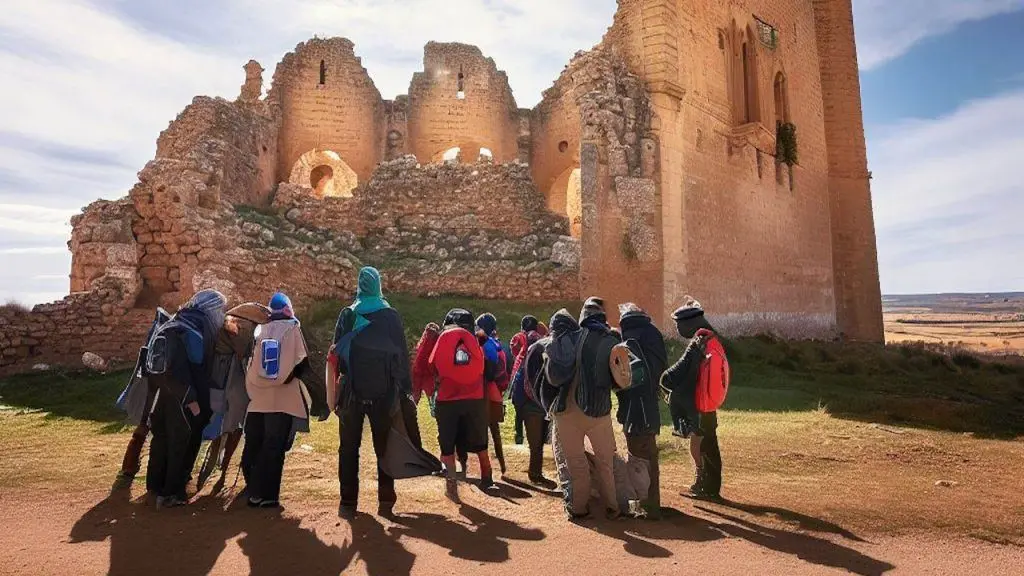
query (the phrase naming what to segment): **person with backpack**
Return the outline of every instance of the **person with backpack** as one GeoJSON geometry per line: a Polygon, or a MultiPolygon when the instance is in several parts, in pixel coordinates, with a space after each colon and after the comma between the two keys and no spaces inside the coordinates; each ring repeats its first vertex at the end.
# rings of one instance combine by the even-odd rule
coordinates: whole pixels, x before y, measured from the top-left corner
{"type": "MultiPolygon", "coordinates": [[[[530,381],[537,379],[539,370],[534,370],[532,375],[528,372],[527,363],[528,354],[532,350],[542,356],[542,348],[532,348],[542,337],[534,329],[526,333],[525,341],[521,344],[513,366],[511,389],[511,398],[518,418],[522,419],[530,452],[528,474],[529,481],[533,484],[550,489],[554,483],[543,476],[543,449],[549,426],[546,412],[538,400],[530,381]]],[[[534,365],[539,367],[540,363],[535,360],[534,365]]]]}
{"type": "Polygon", "coordinates": [[[485,313],[478,317],[476,321],[477,335],[483,351],[485,362],[485,385],[487,389],[488,424],[494,446],[494,452],[503,476],[507,470],[504,455],[500,428],[505,416],[505,408],[504,395],[509,385],[509,377],[507,367],[507,357],[497,333],[497,320],[493,314],[485,313]]]}
{"type": "Polygon", "coordinates": [[[586,440],[590,440],[595,464],[596,482],[609,519],[620,516],[613,469],[616,447],[611,418],[611,392],[615,386],[610,363],[612,349],[621,341],[607,324],[603,300],[592,296],[584,303],[579,323],[563,309],[551,318],[552,341],[546,347],[545,375],[548,384],[558,390],[550,408],[555,420],[552,442],[561,454],[568,472],[569,482],[563,489],[567,499],[566,512],[570,520],[579,520],[590,516],[589,503],[592,481],[590,463],[585,448],[586,440]]]}
{"type": "Polygon", "coordinates": [[[643,373],[640,384],[624,390],[617,390],[618,406],[616,419],[622,425],[629,453],[648,462],[650,482],[647,500],[643,503],[648,519],[660,519],[660,481],[657,439],[661,424],[659,406],[659,382],[667,367],[667,353],[663,336],[649,315],[636,304],[627,303],[620,306],[620,318],[619,322],[622,338],[641,363],[643,373]]]}
{"type": "Polygon", "coordinates": [[[393,414],[401,409],[400,396],[412,394],[408,351],[401,315],[383,298],[380,273],[373,267],[364,267],[359,271],[357,295],[354,302],[339,314],[331,353],[336,357],[338,370],[328,381],[328,403],[340,417],[339,478],[341,489],[340,517],[352,519],[356,516],[359,491],[359,452],[362,440],[364,420],[369,420],[375,453],[377,457],[378,515],[390,517],[397,499],[394,477],[385,472],[381,465],[385,459],[393,414]]]}
{"type": "Polygon", "coordinates": [[[429,397],[434,396],[436,383],[436,415],[442,463],[446,471],[446,496],[455,503],[460,502],[455,464],[457,446],[469,453],[477,453],[481,472],[480,488],[486,491],[494,485],[487,446],[488,420],[484,352],[473,332],[474,322],[472,314],[466,310],[456,308],[447,313],[442,329],[428,360],[434,378],[424,382],[424,392],[429,397]]]}
{"type": "Polygon", "coordinates": [[[666,371],[661,380],[661,386],[667,393],[673,424],[673,434],[690,440],[690,447],[696,470],[696,479],[689,491],[690,496],[701,499],[719,500],[722,481],[722,464],[717,435],[717,408],[724,401],[729,379],[728,362],[717,334],[706,319],[701,304],[687,295],[685,304],[672,313],[677,329],[686,346],[681,358],[666,371]]]}
{"type": "Polygon", "coordinates": [[[142,450],[151,431],[149,418],[156,395],[156,387],[145,370],[149,343],[157,329],[172,317],[162,308],[158,307],[155,316],[143,344],[139,350],[136,364],[130,375],[128,384],[119,396],[115,404],[126,412],[128,421],[135,426],[122,460],[122,464],[113,486],[114,490],[129,488],[141,467],[142,450]]]}
{"type": "Polygon", "coordinates": [[[233,455],[243,436],[243,425],[248,409],[249,399],[246,389],[246,373],[253,350],[254,336],[257,327],[270,322],[271,310],[261,303],[248,302],[234,307],[227,311],[225,322],[214,348],[213,385],[211,389],[211,406],[214,416],[204,431],[204,438],[211,441],[200,469],[196,484],[198,489],[204,485],[216,468],[220,467],[220,480],[224,480],[233,455]]]}
{"type": "Polygon", "coordinates": [[[295,317],[290,300],[284,293],[276,293],[268,303],[271,313],[269,322],[255,328],[253,354],[246,372],[245,382],[249,401],[244,427],[246,440],[242,456],[242,468],[247,487],[249,507],[278,508],[280,488],[286,453],[291,449],[296,432],[308,432],[312,399],[303,381],[313,376],[306,345],[299,320],[295,317]]]}
{"type": "Polygon", "coordinates": [[[157,391],[150,419],[153,436],[147,471],[147,490],[157,496],[157,508],[182,506],[187,503],[186,486],[202,440],[202,431],[211,417],[210,394],[214,345],[225,320],[227,300],[221,293],[215,290],[202,290],[194,295],[172,318],[157,328],[149,342],[145,369],[157,391]]]}
{"type": "MultiPolygon", "coordinates": [[[[536,333],[538,328],[538,322],[537,318],[531,315],[526,315],[521,320],[521,330],[512,337],[509,342],[509,349],[514,363],[526,350],[528,346],[527,341],[527,337],[531,332],[536,333]]],[[[519,412],[519,408],[514,401],[513,404],[515,411],[515,444],[522,445],[524,441],[524,423],[523,416],[519,412]]],[[[514,365],[510,371],[510,375],[516,374],[514,365]]]]}

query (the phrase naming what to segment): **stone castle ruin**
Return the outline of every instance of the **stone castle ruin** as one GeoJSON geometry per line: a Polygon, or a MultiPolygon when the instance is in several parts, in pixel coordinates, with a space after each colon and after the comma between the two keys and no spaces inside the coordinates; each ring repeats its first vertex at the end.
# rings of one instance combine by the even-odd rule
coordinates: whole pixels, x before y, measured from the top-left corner
{"type": "Polygon", "coordinates": [[[646,307],[663,327],[685,293],[698,296],[719,326],[732,335],[771,332],[787,337],[882,339],[881,304],[850,0],[619,0],[617,15],[600,45],[576,55],[533,110],[518,108],[504,72],[477,48],[460,44],[427,43],[422,71],[413,75],[408,94],[384,101],[348,39],[314,39],[301,43],[278,64],[265,97],[261,64],[250,60],[237,101],[198,96],[159,136],[156,157],[141,170],[138,182],[121,201],[96,201],[72,219],[70,296],[31,311],[0,311],[0,374],[26,369],[37,363],[77,364],[84,351],[130,361],[157,305],[173,308],[201,287],[216,287],[233,300],[265,300],[274,290],[285,290],[301,305],[320,298],[352,296],[358,267],[369,263],[383,270],[387,291],[541,300],[571,299],[598,293],[613,305],[630,299],[646,307]]]}

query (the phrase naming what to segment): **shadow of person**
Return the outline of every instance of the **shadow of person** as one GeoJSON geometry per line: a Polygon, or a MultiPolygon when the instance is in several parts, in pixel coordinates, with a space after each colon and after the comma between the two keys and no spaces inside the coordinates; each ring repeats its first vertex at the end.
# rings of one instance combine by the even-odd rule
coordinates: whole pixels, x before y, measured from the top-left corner
{"type": "Polygon", "coordinates": [[[275,576],[283,574],[326,575],[339,575],[350,565],[356,551],[348,544],[343,548],[325,543],[316,533],[300,527],[300,519],[282,516],[280,510],[249,510],[236,514],[244,519],[244,536],[238,540],[238,546],[249,561],[250,574],[257,576],[275,576]]]}
{"type": "Polygon", "coordinates": [[[867,542],[848,530],[836,524],[797,512],[782,508],[743,503],[726,500],[721,500],[713,503],[718,505],[747,513],[755,516],[768,517],[776,517],[785,522],[797,524],[800,530],[824,533],[834,534],[855,542],[867,542]]]}
{"type": "Polygon", "coordinates": [[[878,576],[896,567],[892,564],[873,558],[853,549],[819,537],[767,527],[702,506],[696,506],[697,509],[727,521],[729,523],[716,523],[716,528],[729,535],[781,553],[792,555],[812,564],[840,569],[864,576],[878,576]]]}
{"type": "Polygon", "coordinates": [[[468,504],[463,504],[460,508],[460,513],[469,523],[454,521],[442,515],[426,513],[402,514],[392,520],[401,527],[390,530],[393,533],[427,541],[448,550],[451,557],[487,563],[501,563],[510,559],[508,540],[540,541],[544,539],[545,533],[538,529],[524,528],[513,522],[492,516],[468,504]]]}
{"type": "MultiPolygon", "coordinates": [[[[667,558],[673,555],[671,551],[657,544],[651,540],[683,540],[693,542],[709,542],[725,537],[711,523],[703,519],[687,515],[672,508],[662,508],[663,519],[655,522],[641,519],[625,518],[614,520],[596,519],[586,520],[580,523],[581,527],[587,528],[606,536],[622,541],[624,551],[635,556],[645,558],[667,558]]],[[[591,510],[600,507],[594,501],[591,510]]]]}
{"type": "Polygon", "coordinates": [[[170,570],[183,576],[204,575],[210,572],[229,540],[239,533],[242,523],[240,519],[231,517],[223,510],[206,513],[196,518],[194,505],[179,508],[159,510],[141,503],[131,503],[129,491],[116,491],[85,513],[74,525],[69,536],[69,543],[110,541],[110,557],[108,574],[115,576],[166,572],[170,570]]]}
{"type": "Polygon", "coordinates": [[[562,494],[560,491],[552,489],[547,489],[543,487],[534,485],[510,478],[503,478],[501,483],[520,489],[521,491],[533,493],[554,498],[561,498],[562,494]]]}
{"type": "Polygon", "coordinates": [[[346,553],[359,558],[365,563],[367,574],[409,574],[412,569],[416,556],[402,545],[395,530],[387,530],[374,515],[360,514],[350,524],[352,535],[352,540],[346,553]]]}

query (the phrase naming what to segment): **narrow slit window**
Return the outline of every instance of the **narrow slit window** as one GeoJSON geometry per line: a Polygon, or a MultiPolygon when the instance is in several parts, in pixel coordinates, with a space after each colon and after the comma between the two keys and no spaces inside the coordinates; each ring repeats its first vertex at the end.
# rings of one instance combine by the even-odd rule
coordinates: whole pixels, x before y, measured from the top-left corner
{"type": "Polygon", "coordinates": [[[465,90],[464,81],[465,77],[461,67],[457,77],[457,93],[456,95],[457,99],[465,99],[465,90]]]}
{"type": "Polygon", "coordinates": [[[319,75],[319,85],[324,86],[326,83],[326,75],[327,69],[325,60],[321,60],[320,64],[319,75]]]}

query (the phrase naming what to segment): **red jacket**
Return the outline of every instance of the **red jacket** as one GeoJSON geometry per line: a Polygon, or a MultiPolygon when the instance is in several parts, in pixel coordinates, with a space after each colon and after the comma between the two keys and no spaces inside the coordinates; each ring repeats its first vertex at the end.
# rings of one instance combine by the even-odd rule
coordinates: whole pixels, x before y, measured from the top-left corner
{"type": "Polygon", "coordinates": [[[415,357],[412,369],[412,392],[414,400],[417,404],[427,387],[433,390],[436,375],[430,365],[430,356],[440,335],[440,328],[435,324],[431,323],[426,326],[416,348],[415,357]]]}
{"type": "MultiPolygon", "coordinates": [[[[462,328],[456,327],[447,327],[441,333],[429,357],[428,364],[437,381],[437,401],[442,402],[462,400],[477,400],[485,398],[484,374],[484,354],[475,335],[462,328]],[[470,358],[468,364],[460,366],[455,364],[456,351],[461,345],[468,353],[470,358]]],[[[423,381],[423,392],[429,395],[434,394],[435,380],[423,381]]]]}

